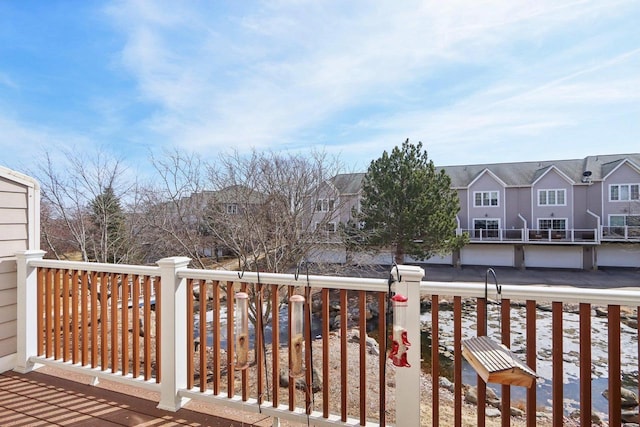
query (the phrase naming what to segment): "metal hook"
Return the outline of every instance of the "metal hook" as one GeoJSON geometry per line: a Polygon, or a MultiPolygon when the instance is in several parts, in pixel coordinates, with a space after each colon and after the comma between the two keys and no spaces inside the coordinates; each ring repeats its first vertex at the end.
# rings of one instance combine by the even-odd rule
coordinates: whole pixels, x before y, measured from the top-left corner
{"type": "MultiPolygon", "coordinates": [[[[485,303],[488,304],[488,277],[490,272],[494,279],[497,295],[501,298],[501,285],[499,285],[496,274],[493,268],[488,268],[485,275],[485,303]]],[[[485,318],[485,330],[488,334],[488,309],[485,318]]]]}
{"type": "MultiPolygon", "coordinates": [[[[245,257],[242,267],[242,271],[237,273],[239,279],[242,279],[246,270],[247,264],[246,259],[245,257]]],[[[238,258],[238,261],[240,267],[240,258],[238,258]]]]}
{"type": "Polygon", "coordinates": [[[391,285],[395,282],[401,282],[402,280],[401,276],[399,272],[399,268],[396,262],[394,261],[392,265],[392,268],[390,274],[388,283],[389,285],[389,291],[390,293],[391,285]],[[393,269],[395,268],[397,276],[397,281],[393,276],[393,269]]]}

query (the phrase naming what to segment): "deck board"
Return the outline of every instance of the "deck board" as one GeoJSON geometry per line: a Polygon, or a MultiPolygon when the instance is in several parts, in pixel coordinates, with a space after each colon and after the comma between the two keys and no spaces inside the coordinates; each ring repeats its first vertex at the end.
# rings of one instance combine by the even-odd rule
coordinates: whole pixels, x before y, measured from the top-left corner
{"type": "Polygon", "coordinates": [[[243,413],[235,413],[233,417],[214,415],[208,411],[202,411],[203,405],[199,404],[197,411],[183,408],[176,412],[158,409],[155,401],[111,390],[82,383],[36,371],[25,374],[9,371],[0,374],[0,426],[49,426],[53,425],[68,426],[86,426],[90,425],[111,426],[218,426],[222,427],[261,426],[271,425],[271,418],[262,416],[253,416],[249,421],[243,413]]]}

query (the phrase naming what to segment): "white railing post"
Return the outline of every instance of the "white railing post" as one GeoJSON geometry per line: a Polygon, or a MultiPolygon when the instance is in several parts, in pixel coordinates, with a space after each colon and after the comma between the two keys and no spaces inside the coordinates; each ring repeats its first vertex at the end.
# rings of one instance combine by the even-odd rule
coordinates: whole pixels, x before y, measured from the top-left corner
{"type": "Polygon", "coordinates": [[[423,425],[420,421],[420,375],[421,371],[420,314],[420,283],[425,274],[422,268],[415,266],[400,265],[393,268],[391,273],[397,280],[394,291],[399,292],[406,296],[408,300],[408,305],[406,315],[406,321],[408,340],[411,344],[407,352],[407,361],[411,367],[397,367],[396,372],[396,426],[416,426],[423,425]]]}
{"type": "Polygon", "coordinates": [[[21,373],[27,373],[34,369],[34,364],[30,362],[29,357],[37,355],[37,314],[37,268],[29,267],[29,261],[42,259],[46,252],[38,250],[28,250],[16,254],[17,264],[17,344],[15,370],[21,373]]]}
{"type": "Polygon", "coordinates": [[[189,399],[179,396],[179,390],[187,387],[187,376],[186,367],[188,346],[186,329],[187,321],[186,304],[187,292],[186,279],[178,278],[178,271],[187,268],[191,258],[183,257],[162,258],[157,263],[160,268],[161,284],[160,328],[162,332],[161,353],[162,360],[161,367],[160,401],[157,408],[175,412],[187,403],[189,399]]]}

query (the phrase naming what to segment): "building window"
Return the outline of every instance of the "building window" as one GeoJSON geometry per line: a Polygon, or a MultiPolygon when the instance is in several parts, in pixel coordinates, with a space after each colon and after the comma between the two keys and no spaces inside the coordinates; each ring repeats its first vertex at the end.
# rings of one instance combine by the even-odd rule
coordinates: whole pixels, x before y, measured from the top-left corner
{"type": "Polygon", "coordinates": [[[498,238],[499,223],[499,219],[474,219],[473,221],[475,233],[474,233],[476,238],[484,237],[483,238],[489,237],[498,238]]]}
{"type": "Polygon", "coordinates": [[[609,225],[613,227],[620,227],[629,226],[636,227],[640,226],[640,215],[611,215],[609,218],[609,225]]]}
{"type": "Polygon", "coordinates": [[[538,220],[538,228],[541,230],[566,230],[566,219],[542,218],[538,220]]]}
{"type": "Polygon", "coordinates": [[[329,212],[334,210],[335,200],[333,199],[318,199],[316,203],[316,211],[319,212],[329,212]]]}
{"type": "Polygon", "coordinates": [[[482,191],[478,192],[474,192],[474,207],[491,206],[499,206],[498,195],[499,195],[498,191],[482,191]]]}
{"type": "Polygon", "coordinates": [[[640,200],[640,184],[617,184],[613,185],[610,185],[610,201],[621,201],[640,200]]]}
{"type": "Polygon", "coordinates": [[[538,206],[562,206],[566,205],[565,189],[555,189],[553,190],[538,190],[538,206]]]}
{"type": "Polygon", "coordinates": [[[226,206],[226,210],[227,214],[234,215],[238,213],[238,208],[237,204],[227,204],[226,206]]]}

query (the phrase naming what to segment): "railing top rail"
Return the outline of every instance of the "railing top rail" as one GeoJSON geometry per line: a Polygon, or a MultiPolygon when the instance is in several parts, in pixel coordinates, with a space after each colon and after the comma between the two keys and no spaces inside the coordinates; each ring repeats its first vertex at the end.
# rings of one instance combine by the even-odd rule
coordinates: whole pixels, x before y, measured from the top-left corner
{"type": "Polygon", "coordinates": [[[73,261],[55,260],[38,259],[28,261],[30,267],[53,268],[72,270],[79,270],[93,272],[122,273],[144,275],[159,275],[160,271],[159,267],[122,264],[101,263],[73,261]]]}
{"type": "MultiPolygon", "coordinates": [[[[568,286],[524,285],[502,285],[502,298],[516,300],[556,301],[566,303],[587,303],[601,305],[640,306],[640,282],[636,288],[596,289],[580,288],[568,286]]],[[[420,287],[421,294],[429,295],[433,294],[455,296],[483,298],[485,290],[485,283],[445,282],[422,281],[420,287]]]]}
{"type": "MultiPolygon", "coordinates": [[[[327,276],[309,275],[307,280],[307,273],[300,273],[297,278],[294,274],[268,273],[259,273],[259,279],[260,283],[264,284],[294,286],[309,286],[312,288],[323,288],[388,292],[389,287],[387,279],[378,279],[349,277],[327,276]]],[[[245,271],[239,278],[239,271],[211,270],[183,269],[178,272],[178,277],[205,280],[211,280],[254,283],[258,283],[258,273],[245,271]]]]}

